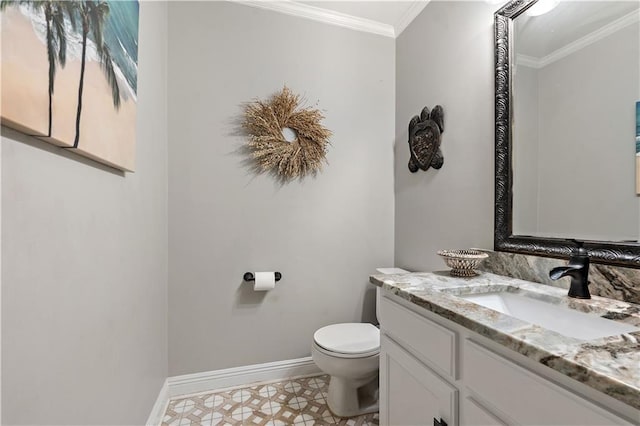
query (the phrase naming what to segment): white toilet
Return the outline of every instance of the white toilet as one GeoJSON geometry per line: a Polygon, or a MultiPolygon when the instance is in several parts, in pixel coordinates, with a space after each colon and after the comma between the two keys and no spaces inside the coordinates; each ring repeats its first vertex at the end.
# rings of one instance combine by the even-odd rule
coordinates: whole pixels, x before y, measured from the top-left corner
{"type": "MultiPolygon", "coordinates": [[[[311,351],[313,360],[320,369],[331,377],[327,397],[328,406],[332,413],[340,417],[351,417],[378,411],[378,381],[380,338],[379,328],[368,323],[343,323],[325,326],[315,332],[311,351]]],[[[379,268],[378,272],[386,274],[396,274],[409,272],[398,268],[379,268]]]]}

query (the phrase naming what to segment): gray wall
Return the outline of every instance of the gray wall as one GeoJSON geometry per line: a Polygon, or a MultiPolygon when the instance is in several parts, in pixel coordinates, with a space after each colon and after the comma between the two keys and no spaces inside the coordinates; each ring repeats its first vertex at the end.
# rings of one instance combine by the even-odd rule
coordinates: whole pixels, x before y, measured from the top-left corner
{"type": "MultiPolygon", "coordinates": [[[[2,198],[1,194],[2,182],[2,148],[3,144],[0,142],[0,425],[2,422],[2,385],[3,381],[2,372],[2,349],[1,351],[2,343],[2,277],[2,212],[2,198]]],[[[2,140],[2,136],[0,134],[0,141],[2,140]]]]}
{"type": "Polygon", "coordinates": [[[137,163],[137,173],[124,176],[86,160],[4,128],[2,134],[2,424],[143,424],[167,375],[167,142],[166,127],[166,39],[167,3],[142,2],[140,12],[137,163]]]}
{"type": "Polygon", "coordinates": [[[512,147],[513,163],[513,226],[514,234],[521,235],[537,235],[538,229],[538,221],[539,167],[538,158],[539,154],[538,119],[539,102],[538,97],[538,69],[517,65],[515,69],[515,73],[513,82],[514,98],[513,143],[512,147]]]}
{"type": "Polygon", "coordinates": [[[367,278],[378,267],[393,264],[394,40],[227,2],[182,2],[169,4],[170,51],[169,78],[169,229],[170,241],[169,342],[170,376],[308,356],[313,332],[323,325],[345,321],[373,320],[373,289],[367,278]],[[237,132],[245,102],[268,97],[286,85],[326,112],[325,125],[334,132],[326,168],[316,177],[281,185],[269,175],[254,175],[241,149],[246,139],[237,132]],[[241,282],[244,271],[279,270],[284,277],[275,290],[260,294],[241,282]]]}
{"type": "Polygon", "coordinates": [[[539,70],[539,91],[540,112],[539,135],[540,141],[539,162],[540,166],[538,224],[540,234],[606,240],[638,239],[638,200],[635,189],[635,109],[640,83],[640,46],[639,27],[636,23],[539,70]]]}
{"type": "Polygon", "coordinates": [[[638,221],[640,216],[635,188],[635,166],[632,136],[635,131],[635,112],[634,105],[640,85],[638,78],[640,72],[638,24],[634,24],[540,69],[517,66],[515,80],[514,127],[514,233],[523,234],[603,240],[638,239],[638,221]]]}
{"type": "Polygon", "coordinates": [[[493,244],[494,123],[493,58],[493,14],[497,7],[483,2],[445,2],[435,1],[429,3],[419,16],[397,39],[396,52],[396,112],[395,179],[396,208],[395,217],[395,262],[397,266],[413,270],[439,270],[446,269],[436,253],[439,249],[476,247],[491,248],[493,244]],[[445,129],[442,139],[444,163],[443,169],[411,174],[407,167],[409,156],[407,140],[407,127],[410,119],[426,105],[431,108],[437,104],[443,105],[445,115],[445,129]]]}

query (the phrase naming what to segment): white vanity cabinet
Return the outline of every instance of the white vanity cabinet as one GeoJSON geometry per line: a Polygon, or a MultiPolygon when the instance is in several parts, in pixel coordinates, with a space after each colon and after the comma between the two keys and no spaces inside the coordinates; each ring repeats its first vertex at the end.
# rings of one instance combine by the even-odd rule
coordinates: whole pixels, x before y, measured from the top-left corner
{"type": "Polygon", "coordinates": [[[511,425],[640,425],[640,411],[558,373],[501,346],[463,327],[384,291],[379,304],[379,317],[381,329],[380,370],[380,425],[426,425],[430,426],[511,425]]]}
{"type": "Polygon", "coordinates": [[[399,345],[383,335],[381,339],[381,352],[380,356],[381,370],[380,380],[384,385],[384,397],[380,402],[381,423],[395,426],[406,425],[456,424],[457,420],[458,390],[427,367],[399,345]]]}

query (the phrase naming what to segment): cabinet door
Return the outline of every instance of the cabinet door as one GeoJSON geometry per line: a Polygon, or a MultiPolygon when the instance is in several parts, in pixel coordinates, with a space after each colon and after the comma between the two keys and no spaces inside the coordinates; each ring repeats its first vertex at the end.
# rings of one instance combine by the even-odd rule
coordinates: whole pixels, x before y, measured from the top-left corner
{"type": "Polygon", "coordinates": [[[382,333],[381,337],[380,366],[380,420],[382,425],[400,426],[405,425],[433,425],[435,418],[438,422],[443,421],[449,426],[457,426],[457,406],[458,390],[441,378],[397,344],[382,333]]]}
{"type": "Polygon", "coordinates": [[[507,426],[507,424],[501,420],[478,402],[471,397],[466,397],[461,403],[461,425],[466,426],[507,426]]]}

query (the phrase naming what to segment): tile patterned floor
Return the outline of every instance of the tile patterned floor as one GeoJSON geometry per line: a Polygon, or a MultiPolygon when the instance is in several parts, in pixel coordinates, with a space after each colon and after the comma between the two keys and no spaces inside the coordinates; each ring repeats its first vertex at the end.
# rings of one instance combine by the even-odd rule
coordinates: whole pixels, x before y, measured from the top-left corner
{"type": "Polygon", "coordinates": [[[378,425],[378,413],[370,414],[348,419],[334,417],[329,410],[326,403],[329,376],[319,376],[287,380],[271,383],[174,399],[170,400],[161,426],[176,426],[199,425],[205,426],[224,425],[270,425],[274,426],[295,425],[336,425],[363,426],[378,425]]]}

